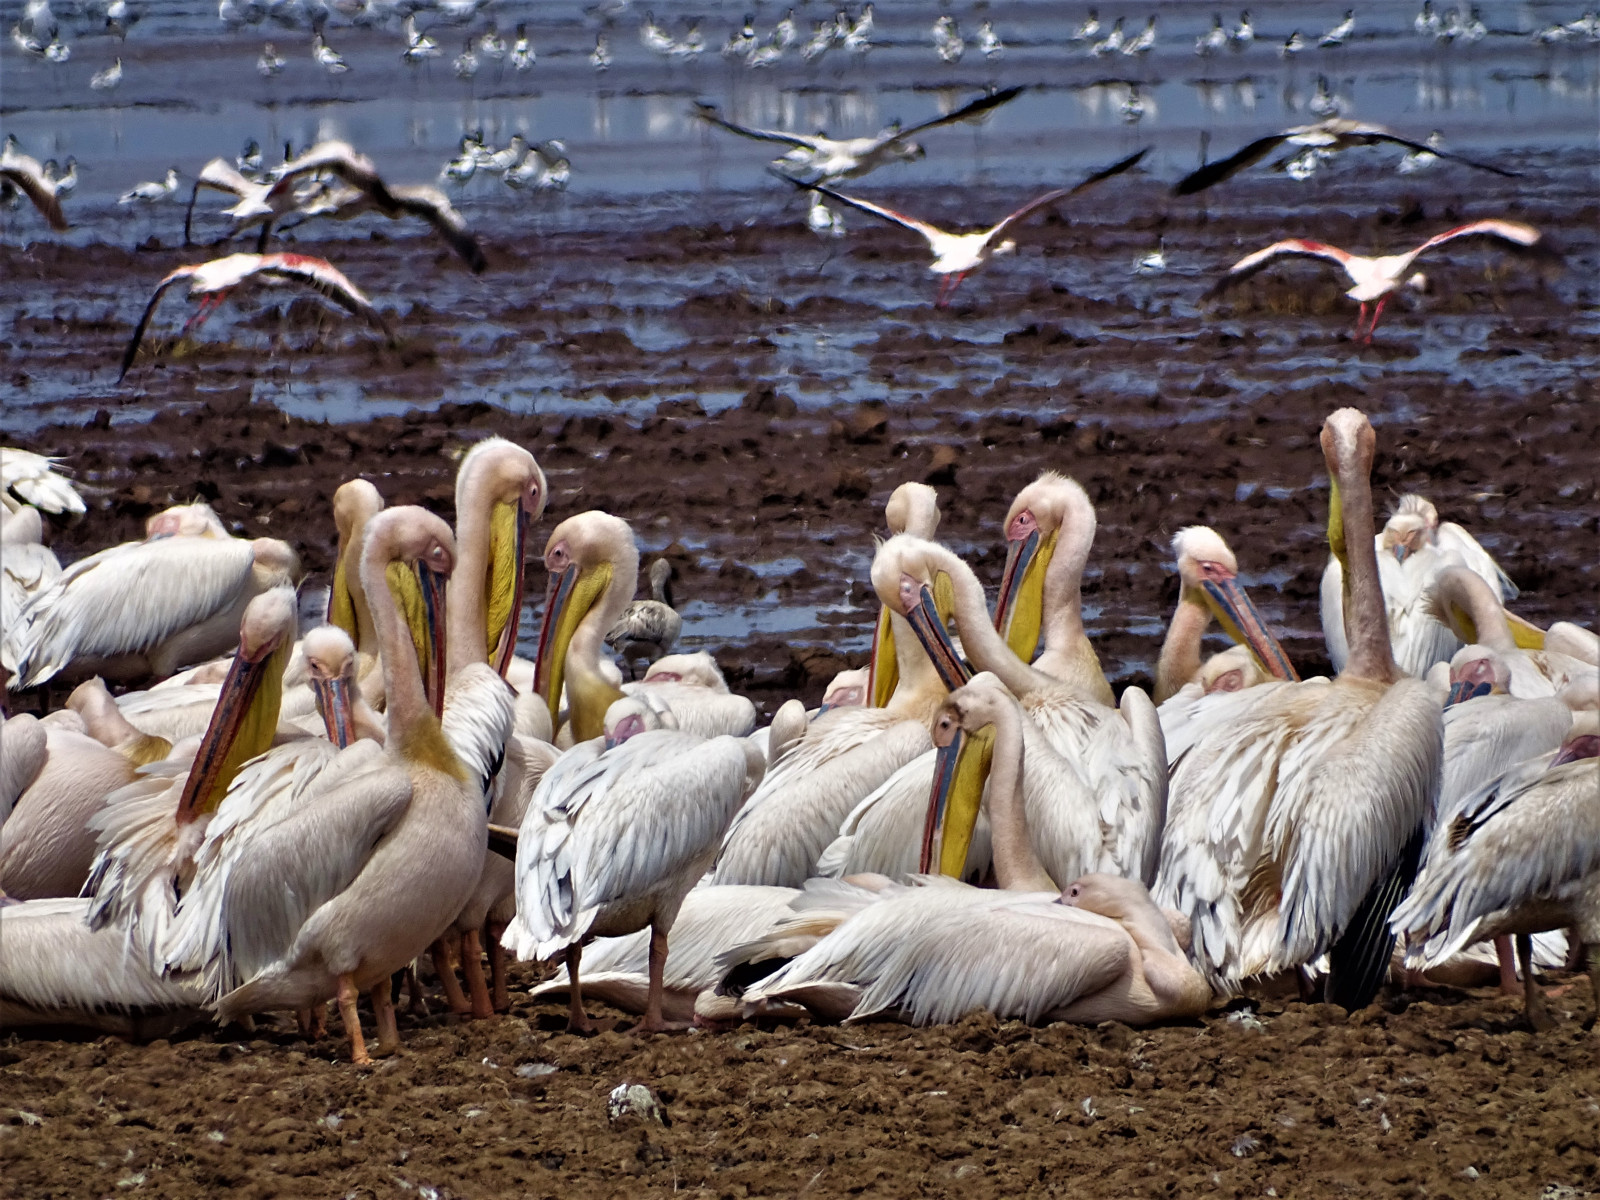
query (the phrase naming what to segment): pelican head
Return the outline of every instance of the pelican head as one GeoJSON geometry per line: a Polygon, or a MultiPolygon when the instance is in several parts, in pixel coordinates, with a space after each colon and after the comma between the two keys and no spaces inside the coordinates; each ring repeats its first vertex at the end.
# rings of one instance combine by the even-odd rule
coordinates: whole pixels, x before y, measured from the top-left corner
{"type": "Polygon", "coordinates": [[[707,651],[666,655],[650,665],[645,674],[644,682],[676,682],[726,693],[728,689],[725,679],[715,660],[707,651]]]}
{"type": "Polygon", "coordinates": [[[1213,656],[1202,665],[1199,678],[1203,694],[1207,695],[1217,692],[1237,692],[1270,680],[1273,676],[1262,669],[1248,646],[1236,645],[1213,656]]]}
{"type": "Polygon", "coordinates": [[[611,627],[636,590],[639,555],[632,531],[624,520],[592,509],[563,521],[549,536],[544,559],[549,578],[536,662],[535,689],[547,700],[553,723],[558,715],[564,685],[572,694],[568,699],[574,738],[585,741],[603,733],[603,712],[621,695],[617,687],[596,669],[603,633],[611,627]],[[569,664],[569,647],[576,652],[569,664]]]}
{"type": "Polygon", "coordinates": [[[224,538],[229,536],[218,515],[205,503],[197,502],[192,504],[169,507],[147,519],[145,525],[146,541],[171,536],[202,536],[224,538]]]}
{"type": "MultiPolygon", "coordinates": [[[[907,481],[896,488],[885,507],[885,519],[892,536],[907,532],[919,538],[930,539],[934,537],[940,520],[937,493],[930,485],[907,481]]],[[[865,700],[873,707],[884,707],[893,695],[898,679],[894,629],[889,617],[890,608],[882,606],[875,630],[865,700]]],[[[825,697],[824,708],[829,707],[825,697]]]]}
{"type": "Polygon", "coordinates": [[[1591,710],[1574,713],[1572,726],[1561,746],[1552,766],[1600,757],[1600,713],[1591,710]]]}
{"type": "Polygon", "coordinates": [[[1436,536],[1439,523],[1439,516],[1436,506],[1428,499],[1420,495],[1412,493],[1401,496],[1394,511],[1394,516],[1409,515],[1419,517],[1426,527],[1430,541],[1436,536]]]}
{"type": "Polygon", "coordinates": [[[282,677],[289,658],[298,618],[294,588],[283,584],[258,595],[248,603],[241,620],[239,646],[181,793],[176,819],[180,826],[214,812],[241,766],[269,748],[276,731],[282,695],[282,677]]]}
{"type": "Polygon", "coordinates": [[[1398,512],[1389,518],[1380,536],[1382,550],[1391,553],[1396,560],[1403,563],[1407,557],[1421,549],[1427,542],[1429,533],[1425,517],[1413,512],[1398,512]]]}
{"type": "Polygon", "coordinates": [[[360,587],[358,564],[363,537],[367,523],[384,508],[384,500],[372,482],[360,478],[346,481],[334,493],[332,507],[338,538],[338,547],[334,578],[330,589],[328,621],[342,629],[353,639],[361,638],[361,625],[371,623],[365,611],[366,599],[360,587]]]}
{"type": "Polygon", "coordinates": [[[1120,921],[1146,914],[1153,908],[1153,902],[1146,887],[1140,881],[1103,873],[1091,873],[1078,878],[1062,892],[1058,903],[1078,908],[1120,921]]]}
{"type": "Polygon", "coordinates": [[[950,553],[942,547],[907,534],[894,536],[881,545],[872,565],[871,578],[881,604],[906,619],[947,689],[959,688],[971,678],[971,672],[961,658],[948,632],[947,623],[954,608],[954,588],[940,560],[950,553]]]}
{"type": "Polygon", "coordinates": [[[352,691],[355,686],[355,647],[349,635],[336,625],[329,624],[311,629],[302,640],[301,651],[307,665],[318,709],[323,719],[329,740],[341,748],[349,746],[355,739],[352,721],[352,691]]]}
{"type": "Polygon", "coordinates": [[[1235,642],[1247,647],[1265,672],[1280,679],[1294,680],[1299,678],[1282,649],[1269,632],[1245,590],[1238,582],[1236,557],[1219,534],[1207,527],[1195,526],[1180,530],[1173,540],[1183,599],[1206,608],[1235,642]]]}
{"type": "Polygon", "coordinates": [[[1375,451],[1375,435],[1366,416],[1356,408],[1344,408],[1328,416],[1321,432],[1320,439],[1330,477],[1330,509],[1328,539],[1333,554],[1347,567],[1342,504],[1340,498],[1340,477],[1369,479],[1375,451]]]}
{"type": "Polygon", "coordinates": [[[1073,526],[1069,537],[1086,549],[1092,542],[1096,524],[1093,506],[1079,484],[1053,471],[1046,471],[1019,492],[1009,509],[1004,526],[1007,545],[1007,558],[996,607],[995,624],[1014,653],[1025,662],[1033,661],[1042,627],[1045,580],[1064,527],[1073,526]]]}
{"type": "Polygon", "coordinates": [[[496,437],[476,444],[463,459],[457,479],[457,513],[465,512],[467,496],[483,491],[491,500],[490,560],[487,567],[488,643],[486,651],[494,668],[504,676],[514,652],[523,597],[524,569],[529,529],[547,507],[548,491],[546,477],[530,452],[505,439],[496,437]]]}
{"type": "Polygon", "coordinates": [[[363,586],[370,592],[382,579],[412,639],[427,696],[436,717],[442,713],[446,655],[446,585],[456,563],[455,543],[449,528],[439,517],[415,506],[403,506],[384,510],[369,522],[362,552],[363,586]]]}
{"type": "Polygon", "coordinates": [[[934,718],[931,733],[937,751],[935,772],[924,831],[920,870],[960,877],[963,871],[982,800],[994,748],[994,724],[1002,707],[1017,703],[994,676],[985,672],[951,693],[934,718]]]}
{"type": "Polygon", "coordinates": [[[603,723],[606,750],[613,749],[640,733],[663,729],[676,730],[679,726],[676,716],[666,704],[646,693],[626,697],[611,704],[605,712],[603,723]]]}
{"type": "Polygon", "coordinates": [[[818,714],[835,708],[866,705],[868,689],[870,685],[870,672],[868,668],[858,668],[838,672],[824,692],[818,714]]]}
{"type": "Polygon", "coordinates": [[[1481,645],[1469,645],[1456,652],[1449,664],[1449,691],[1447,707],[1484,695],[1508,693],[1511,674],[1505,660],[1491,648],[1481,645]]]}

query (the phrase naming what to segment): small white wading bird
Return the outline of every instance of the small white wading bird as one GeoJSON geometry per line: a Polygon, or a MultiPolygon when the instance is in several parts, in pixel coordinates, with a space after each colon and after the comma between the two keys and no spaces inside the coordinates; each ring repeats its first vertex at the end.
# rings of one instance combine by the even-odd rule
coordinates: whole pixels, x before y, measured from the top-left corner
{"type": "Polygon", "coordinates": [[[1020,85],[983,96],[948,114],[903,129],[896,121],[876,135],[844,139],[830,138],[823,134],[808,135],[746,127],[726,120],[715,106],[697,103],[694,115],[709,123],[745,137],[787,145],[792,148],[771,164],[775,171],[795,182],[818,183],[858,177],[891,162],[921,160],[926,150],[912,139],[919,133],[952,123],[973,121],[1015,98],[1024,90],[1020,85]]]}
{"type": "Polygon", "coordinates": [[[269,282],[286,281],[301,282],[354,315],[362,316],[393,342],[393,332],[385,316],[344,274],[324,259],[292,253],[257,254],[236,253],[205,263],[179,267],[162,278],[146,307],[125,350],[117,380],[121,382],[137,356],[146,331],[165,292],[174,285],[187,280],[189,296],[201,298],[200,306],[184,327],[180,337],[199,327],[233,290],[256,279],[269,282]]]}
{"type": "Polygon", "coordinates": [[[1038,209],[1069,197],[1131,168],[1148,152],[1141,150],[1072,187],[1056,189],[1037,197],[1010,213],[990,228],[964,233],[950,233],[928,223],[867,201],[845,195],[820,184],[803,185],[838,202],[868,213],[921,235],[928,243],[934,258],[929,273],[942,276],[935,306],[944,308],[964,278],[996,256],[1012,253],[1017,245],[1013,239],[1001,237],[1007,230],[1038,209]]]}
{"type": "Polygon", "coordinates": [[[1517,222],[1490,219],[1472,222],[1441,233],[1406,253],[1374,257],[1357,256],[1330,244],[1304,239],[1285,239],[1238,260],[1212,290],[1212,294],[1233,285],[1267,267],[1282,256],[1314,257],[1340,266],[1354,285],[1345,294],[1361,305],[1353,337],[1369,344],[1389,296],[1404,286],[1426,287],[1426,278],[1419,274],[1407,275],[1416,259],[1434,247],[1465,237],[1489,237],[1526,250],[1539,244],[1542,236],[1536,228],[1517,222]],[[1367,324],[1369,306],[1375,301],[1376,305],[1367,324]]]}
{"type": "Polygon", "coordinates": [[[1393,662],[1376,556],[1370,483],[1375,438],[1363,413],[1345,408],[1327,418],[1321,440],[1331,480],[1329,541],[1344,563],[1350,659],[1337,678],[1268,684],[1209,699],[1216,712],[1206,729],[1174,758],[1155,901],[1190,918],[1196,964],[1215,988],[1231,991],[1247,978],[1302,966],[1329,952],[1332,966],[1326,997],[1350,1010],[1369,1004],[1388,968],[1393,941],[1385,922],[1414,874],[1441,770],[1443,694],[1399,672],[1393,662]]]}
{"type": "Polygon", "coordinates": [[[162,181],[141,183],[120,196],[118,200],[119,205],[129,205],[137,203],[155,203],[169,198],[176,192],[179,182],[179,174],[176,167],[170,167],[162,181]]]}
{"type": "Polygon", "coordinates": [[[1387,143],[1400,146],[1412,152],[1425,152],[1505,177],[1520,177],[1518,173],[1429,146],[1394,133],[1383,126],[1352,119],[1335,117],[1317,123],[1295,127],[1257,139],[1230,156],[1204,165],[1183,178],[1172,190],[1175,195],[1189,195],[1208,188],[1257,163],[1283,144],[1332,153],[1355,147],[1387,143]]]}

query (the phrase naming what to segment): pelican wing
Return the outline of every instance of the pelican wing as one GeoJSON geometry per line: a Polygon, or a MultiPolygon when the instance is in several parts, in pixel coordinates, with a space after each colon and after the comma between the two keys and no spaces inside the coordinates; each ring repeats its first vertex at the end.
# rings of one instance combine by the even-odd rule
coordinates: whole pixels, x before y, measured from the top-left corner
{"type": "Polygon", "coordinates": [[[1172,189],[1173,195],[1180,196],[1193,194],[1206,189],[1257,163],[1271,153],[1289,137],[1290,133],[1277,133],[1260,138],[1248,144],[1227,158],[1206,164],[1183,178],[1172,189]]]}
{"type": "Polygon", "coordinates": [[[441,723],[445,736],[484,794],[487,804],[493,801],[505,756],[507,743],[513,732],[515,717],[515,692],[487,663],[474,663],[455,674],[447,684],[443,715],[441,723]]]}
{"type": "Polygon", "coordinates": [[[469,266],[473,273],[481,273],[488,263],[479,242],[469,229],[465,220],[443,192],[430,185],[394,186],[388,190],[399,211],[426,219],[469,266]]]}
{"type": "Polygon", "coordinates": [[[1353,257],[1341,248],[1317,241],[1296,238],[1283,240],[1248,255],[1234,263],[1225,274],[1205,295],[1210,297],[1266,268],[1281,256],[1310,257],[1332,262],[1342,267],[1353,257]]]}
{"type": "Polygon", "coordinates": [[[249,541],[203,537],[174,537],[113,547],[71,565],[27,607],[24,625],[7,635],[8,658],[15,663],[17,686],[30,687],[48,680],[76,658],[143,652],[229,607],[251,579],[255,553],[249,541]]]}
{"type": "Polygon", "coordinates": [[[973,1011],[989,1011],[1000,1017],[1036,1021],[1048,1012],[1105,987],[1122,974],[1134,949],[1131,938],[1114,921],[1058,903],[1055,894],[986,892],[977,889],[919,888],[891,895],[867,907],[745,995],[748,1002],[799,996],[818,984],[844,984],[861,990],[850,1020],[896,1011],[917,1024],[952,1022],[973,1011]]]}
{"type": "Polygon", "coordinates": [[[1437,858],[1433,853],[1407,900],[1392,914],[1392,927],[1408,941],[1408,962],[1437,963],[1473,940],[1482,919],[1494,913],[1554,895],[1600,871],[1600,804],[1595,803],[1595,760],[1585,759],[1552,767],[1554,752],[1518,764],[1474,793],[1437,837],[1447,841],[1437,858]]]}
{"type": "Polygon", "coordinates": [[[25,194],[55,231],[66,231],[71,228],[65,217],[55,190],[46,183],[42,176],[24,168],[8,163],[0,163],[0,178],[11,183],[25,194]]]}
{"type": "MultiPolygon", "coordinates": [[[[597,739],[577,747],[546,772],[534,794],[519,837],[516,867],[519,924],[537,943],[537,952],[542,958],[583,935],[599,906],[643,894],[713,853],[742,797],[747,762],[742,744],[734,738],[702,739],[670,729],[643,733],[604,753],[597,739]]],[[[508,931],[508,940],[526,957],[528,938],[508,931]]]]}
{"type": "Polygon", "coordinates": [[[1453,554],[1426,547],[1401,561],[1380,548],[1378,555],[1379,574],[1386,606],[1393,657],[1400,670],[1414,677],[1422,677],[1435,662],[1448,662],[1462,644],[1452,629],[1438,619],[1434,612],[1433,587],[1441,571],[1461,563],[1453,554]]]}
{"type": "MultiPolygon", "coordinates": [[[[1516,764],[1556,750],[1571,727],[1572,713],[1565,703],[1555,697],[1530,700],[1507,695],[1485,695],[1449,707],[1444,710],[1444,759],[1435,828],[1445,828],[1472,795],[1516,764]]],[[[1427,864],[1432,865],[1437,854],[1447,853],[1448,839],[1435,839],[1430,848],[1427,864]]]]}
{"type": "Polygon", "coordinates": [[[1485,580],[1503,603],[1518,596],[1520,590],[1478,540],[1462,526],[1453,522],[1441,522],[1437,531],[1437,539],[1440,549],[1455,553],[1469,570],[1485,580]]]}
{"type": "Polygon", "coordinates": [[[896,132],[885,141],[906,140],[923,131],[958,122],[971,122],[1015,98],[1026,89],[1022,86],[1014,86],[979,97],[951,113],[936,117],[896,132]]]}
{"type": "Polygon", "coordinates": [[[146,331],[164,294],[174,283],[192,276],[197,268],[193,266],[183,266],[175,269],[160,281],[145,308],[125,349],[120,366],[118,381],[119,385],[134,361],[146,331]]]}
{"type": "Polygon", "coordinates": [[[244,766],[218,809],[195,856],[195,871],[161,946],[162,960],[174,971],[199,974],[209,1003],[253,978],[288,953],[300,929],[316,909],[346,889],[361,871],[376,844],[400,821],[411,801],[411,780],[374,742],[361,741],[342,751],[318,738],[277,747],[244,766]]]}
{"type": "Polygon", "coordinates": [[[58,460],[15,448],[0,448],[0,491],[15,491],[18,496],[42,511],[53,513],[82,513],[86,511],[84,502],[68,480],[54,470],[58,460]]]}
{"type": "Polygon", "coordinates": [[[717,107],[697,101],[693,115],[707,122],[744,137],[783,144],[798,148],[815,149],[819,139],[781,131],[760,130],[736,124],[724,118],[717,107]]]}

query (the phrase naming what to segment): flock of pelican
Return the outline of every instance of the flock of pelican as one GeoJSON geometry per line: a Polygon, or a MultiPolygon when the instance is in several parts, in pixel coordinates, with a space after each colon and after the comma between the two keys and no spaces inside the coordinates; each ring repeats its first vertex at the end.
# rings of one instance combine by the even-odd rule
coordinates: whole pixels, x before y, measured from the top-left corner
{"type": "Polygon", "coordinates": [[[641,681],[625,682],[606,645],[634,645],[663,615],[636,607],[640,552],[626,520],[594,510],[559,521],[543,545],[546,594],[534,660],[517,657],[527,551],[549,491],[532,453],[498,437],[473,445],[458,468],[454,529],[424,508],[388,506],[370,481],[347,481],[332,498],[340,545],[324,622],[297,637],[298,555],[285,542],[233,538],[204,504],[153,516],[144,537],[61,567],[40,543],[40,513],[82,506],[49,459],[3,450],[5,616],[0,655],[13,695],[76,684],[61,709],[0,724],[0,1026],[77,1024],[130,1033],[289,1012],[315,1038],[336,1000],[354,1062],[371,1061],[358,1006],[366,995],[380,1055],[398,1049],[398,989],[425,1006],[415,967],[427,955],[452,1011],[484,1019],[509,1008],[507,954],[559,965],[533,995],[565,997],[571,1029],[586,1030],[594,997],[642,1015],[642,1030],[763,1018],[953,1020],[977,1009],[1035,1022],[1192,1018],[1252,980],[1284,973],[1349,1009],[1369,1003],[1390,971],[1490,974],[1496,940],[1503,985],[1523,984],[1530,1021],[1549,1024],[1537,966],[1584,957],[1600,1002],[1600,640],[1576,624],[1540,629],[1506,609],[1516,590],[1471,534],[1413,495],[1379,528],[1369,483],[1376,437],[1362,412],[1342,409],[1321,430],[1331,488],[1322,618],[1337,676],[1302,680],[1239,582],[1240,564],[1217,531],[1192,526],[1174,539],[1181,593],[1159,656],[1155,697],[1132,685],[1115,698],[1083,625],[1080,585],[1092,553],[1097,514],[1081,486],[1049,470],[1020,492],[1005,517],[1006,558],[992,611],[980,576],[938,540],[939,497],[919,483],[895,491],[870,576],[882,608],[869,666],[837,677],[814,712],[791,699],[763,726],[706,653],[657,655],[641,681]],[[1201,641],[1214,620],[1236,645],[1204,659],[1201,641]]]}

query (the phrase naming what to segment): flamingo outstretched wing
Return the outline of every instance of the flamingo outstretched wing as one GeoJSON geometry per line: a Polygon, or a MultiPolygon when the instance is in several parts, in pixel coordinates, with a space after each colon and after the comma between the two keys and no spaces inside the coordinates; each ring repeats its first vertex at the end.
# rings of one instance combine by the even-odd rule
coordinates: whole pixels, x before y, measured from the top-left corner
{"type": "Polygon", "coordinates": [[[761,130],[739,125],[726,119],[715,106],[696,101],[694,115],[707,122],[739,135],[758,140],[769,141],[805,149],[815,149],[819,139],[781,131],[761,130]]]}
{"type": "Polygon", "coordinates": [[[1024,91],[1026,87],[1018,85],[982,96],[952,112],[917,124],[905,129],[897,130],[889,141],[906,139],[926,130],[954,123],[973,120],[1014,99],[1024,91]]]}
{"type": "Polygon", "coordinates": [[[172,285],[193,275],[199,267],[191,265],[177,268],[164,277],[158,284],[140,318],[123,354],[117,382],[122,382],[136,357],[146,331],[163,296],[172,285]]]}
{"type": "Polygon", "coordinates": [[[1277,258],[1287,256],[1316,258],[1335,263],[1343,269],[1355,256],[1334,245],[1312,240],[1294,238],[1280,241],[1246,256],[1231,266],[1227,272],[1205,295],[1209,298],[1253,275],[1271,264],[1277,258]]]}

